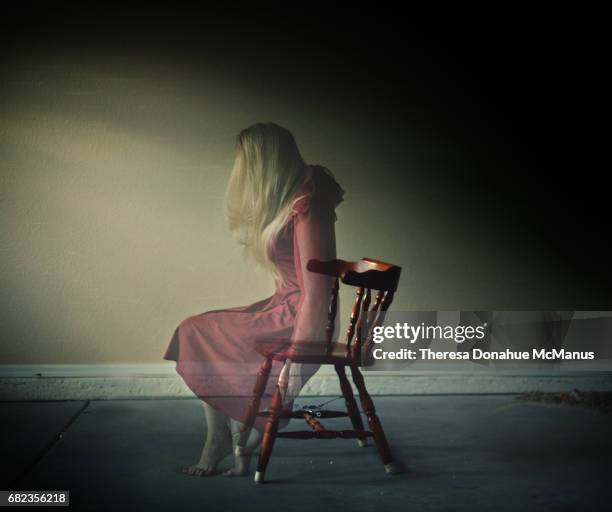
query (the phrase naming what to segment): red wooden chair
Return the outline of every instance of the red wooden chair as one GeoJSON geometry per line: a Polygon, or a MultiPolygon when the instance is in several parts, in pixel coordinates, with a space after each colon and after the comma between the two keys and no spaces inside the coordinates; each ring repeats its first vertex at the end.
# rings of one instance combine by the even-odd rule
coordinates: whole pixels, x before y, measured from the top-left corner
{"type": "Polygon", "coordinates": [[[338,259],[328,261],[310,260],[306,266],[309,271],[334,277],[328,314],[325,342],[309,341],[302,347],[291,346],[289,339],[283,349],[279,349],[279,340],[256,340],[256,348],[265,358],[258,374],[251,401],[246,411],[244,425],[236,451],[241,453],[256,416],[268,417],[261,443],[255,482],[262,483],[276,438],[310,439],[357,438],[359,446],[366,446],[368,436],[373,438],[387,473],[393,473],[397,471],[380,421],[376,413],[373,401],[366,388],[365,381],[358,367],[372,365],[374,361],[371,355],[373,343],[371,338],[373,328],[381,324],[397,288],[402,267],[369,258],[364,258],[356,262],[350,262],[338,259]],[[269,411],[259,412],[260,401],[267,384],[273,360],[287,362],[334,365],[346,405],[346,411],[312,411],[308,410],[284,411],[282,405],[284,390],[280,378],[271,401],[269,411]],[[338,301],[339,281],[358,288],[351,313],[345,342],[332,343],[338,301]],[[326,430],[317,418],[331,418],[349,416],[354,430],[326,430]],[[280,418],[304,419],[311,430],[277,432],[280,418]],[[359,393],[359,398],[368,422],[369,430],[365,430],[352,389],[346,374],[346,367],[350,368],[352,379],[359,393]],[[371,309],[371,290],[378,290],[371,309]]]}

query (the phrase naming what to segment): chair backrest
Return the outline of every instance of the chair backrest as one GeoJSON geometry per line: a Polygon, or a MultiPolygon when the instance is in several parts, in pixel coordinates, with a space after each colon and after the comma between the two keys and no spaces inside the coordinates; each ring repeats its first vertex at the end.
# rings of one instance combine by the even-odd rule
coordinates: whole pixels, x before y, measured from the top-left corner
{"type": "Polygon", "coordinates": [[[348,285],[358,287],[346,334],[346,349],[347,355],[355,359],[358,365],[370,365],[372,361],[370,357],[373,345],[372,336],[374,327],[381,325],[383,321],[387,310],[391,304],[398,285],[402,267],[385,262],[369,258],[363,258],[355,263],[339,259],[321,261],[314,259],[308,260],[307,267],[309,271],[334,277],[331,293],[331,299],[328,312],[328,320],[326,328],[326,338],[328,354],[331,352],[335,321],[337,313],[338,294],[340,281],[348,285]],[[374,302],[370,309],[371,297],[371,290],[377,290],[374,302]]]}

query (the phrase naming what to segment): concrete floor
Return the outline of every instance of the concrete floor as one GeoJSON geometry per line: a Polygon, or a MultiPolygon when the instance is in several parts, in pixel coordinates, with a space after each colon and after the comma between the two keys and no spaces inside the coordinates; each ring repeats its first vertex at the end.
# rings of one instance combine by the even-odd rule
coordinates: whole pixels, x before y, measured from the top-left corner
{"type": "MultiPolygon", "coordinates": [[[[353,440],[307,441],[278,440],[267,472],[268,484],[256,486],[251,478],[191,477],[178,473],[179,467],[197,461],[204,435],[203,410],[196,399],[71,402],[1,402],[2,415],[1,430],[2,490],[70,490],[72,510],[165,510],[248,511],[281,509],[294,511],[429,510],[608,510],[612,495],[610,479],[612,472],[612,414],[576,407],[523,403],[510,396],[491,396],[446,396],[376,397],[376,403],[395,455],[410,469],[402,475],[386,476],[373,447],[359,449],[353,440]]],[[[327,426],[347,424],[344,419],[325,422],[327,426]]],[[[302,429],[302,424],[295,422],[289,427],[302,429]]],[[[326,399],[319,397],[311,401],[319,404],[326,399]]],[[[338,408],[339,401],[327,408],[338,408]]]]}

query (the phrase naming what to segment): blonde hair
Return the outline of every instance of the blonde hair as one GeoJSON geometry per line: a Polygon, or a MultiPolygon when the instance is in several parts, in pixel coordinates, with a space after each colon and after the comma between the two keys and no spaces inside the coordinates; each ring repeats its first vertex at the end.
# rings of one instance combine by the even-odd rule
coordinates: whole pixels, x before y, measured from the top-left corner
{"type": "Polygon", "coordinates": [[[225,203],[229,229],[236,235],[240,243],[244,245],[246,255],[252,259],[258,266],[271,272],[280,285],[283,281],[271,258],[271,254],[274,244],[282,229],[290,218],[293,204],[303,196],[298,194],[301,186],[311,177],[312,169],[304,162],[293,136],[288,130],[274,123],[255,123],[242,130],[237,137],[237,151],[226,192],[225,203]]]}

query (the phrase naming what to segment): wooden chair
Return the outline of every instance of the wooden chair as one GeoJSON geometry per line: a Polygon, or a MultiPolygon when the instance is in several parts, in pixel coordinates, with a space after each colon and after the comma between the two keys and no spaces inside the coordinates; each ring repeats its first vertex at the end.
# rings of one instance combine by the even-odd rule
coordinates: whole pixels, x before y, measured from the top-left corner
{"type": "Polygon", "coordinates": [[[372,331],[375,326],[381,325],[398,285],[401,267],[369,258],[364,258],[356,262],[350,262],[338,259],[328,261],[310,260],[306,266],[309,271],[334,277],[324,341],[307,341],[302,348],[291,345],[289,340],[279,349],[279,340],[256,340],[256,348],[265,358],[258,374],[252,398],[246,411],[244,425],[235,451],[239,455],[243,453],[246,440],[257,416],[267,417],[260,450],[255,482],[262,483],[276,438],[310,439],[356,438],[360,446],[366,446],[368,437],[372,437],[388,474],[397,472],[380,420],[376,414],[373,401],[366,388],[365,381],[358,367],[372,365],[372,331]],[[283,411],[283,398],[287,382],[281,382],[284,371],[291,362],[334,365],[346,405],[346,411],[303,410],[283,411]],[[340,280],[347,285],[357,287],[356,297],[351,313],[345,342],[332,343],[337,310],[339,285],[340,280]],[[266,386],[274,360],[283,362],[284,366],[272,397],[269,411],[259,412],[260,401],[266,386]],[[326,430],[318,418],[334,418],[348,416],[352,422],[353,430],[326,430]],[[304,419],[311,430],[278,432],[280,418],[304,419]],[[346,373],[346,367],[350,368],[352,379],[358,391],[362,408],[368,422],[369,430],[365,430],[353,392],[346,373]],[[371,289],[377,292],[371,309],[371,289]]]}

